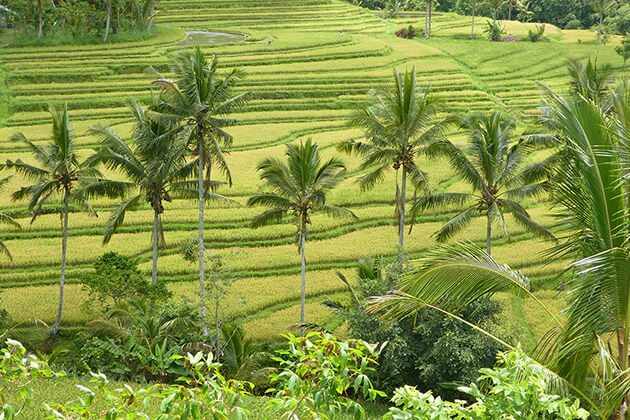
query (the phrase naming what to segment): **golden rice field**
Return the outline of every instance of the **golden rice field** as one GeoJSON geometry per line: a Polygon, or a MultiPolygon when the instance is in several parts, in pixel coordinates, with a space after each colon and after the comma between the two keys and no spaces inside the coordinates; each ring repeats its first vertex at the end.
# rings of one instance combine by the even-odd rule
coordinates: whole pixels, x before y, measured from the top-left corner
{"type": "MultiPolygon", "coordinates": [[[[251,100],[238,116],[238,124],[230,129],[235,141],[229,157],[235,186],[222,192],[242,204],[260,185],[255,168],[261,158],[283,155],[284,146],[310,137],[321,145],[325,157],[336,153],[334,146],[342,140],[361,137],[361,132],[347,126],[348,117],[365,101],[369,90],[388,83],[394,68],[415,67],[424,86],[430,87],[449,112],[483,111],[498,107],[519,118],[523,127],[534,124],[540,96],[539,81],[561,91],[567,87],[565,59],[591,56],[620,69],[622,63],[611,46],[594,46],[594,33],[587,31],[564,31],[547,24],[548,43],[515,42],[491,43],[480,36],[469,39],[469,18],[448,13],[434,14],[433,39],[404,40],[392,35],[398,28],[411,23],[423,26],[423,15],[388,20],[339,0],[161,0],[155,37],[144,41],[99,45],[12,48],[0,47],[0,61],[9,96],[0,99],[0,161],[18,158],[29,161],[28,151],[8,140],[13,133],[22,132],[40,144],[49,136],[47,104],[68,104],[81,153],[91,154],[98,142],[87,130],[96,123],[113,125],[120,134],[130,134],[126,105],[131,97],[144,101],[150,99],[152,76],[145,71],[148,65],[167,72],[169,57],[186,47],[180,44],[190,30],[224,31],[247,34],[246,40],[228,45],[203,46],[206,52],[219,55],[223,67],[242,67],[248,76],[237,90],[251,92],[251,100]]],[[[223,304],[226,317],[242,320],[249,334],[256,339],[270,339],[291,328],[299,318],[299,261],[291,225],[281,225],[252,230],[248,221],[261,210],[212,204],[206,214],[206,239],[212,253],[222,255],[234,281],[223,304]]],[[[354,263],[362,256],[394,256],[397,244],[393,218],[394,174],[370,192],[360,192],[356,184],[359,160],[347,157],[349,176],[330,198],[331,203],[348,206],[359,216],[359,221],[333,220],[317,215],[308,246],[308,321],[335,324],[321,300],[344,297],[344,285],[336,279],[335,268],[350,273],[354,263]]],[[[19,219],[23,229],[0,226],[0,235],[12,252],[14,260],[0,259],[0,282],[3,303],[16,323],[37,319],[52,321],[56,303],[58,267],[60,262],[60,219],[54,209],[31,225],[25,202],[10,201],[10,193],[25,182],[16,176],[0,194],[0,208],[19,219]]],[[[101,245],[104,221],[115,202],[103,199],[93,202],[101,217],[95,218],[75,210],[70,216],[68,287],[64,319],[66,325],[82,325],[94,315],[82,309],[85,296],[77,284],[96,258],[110,250],[139,258],[141,270],[150,272],[151,209],[144,207],[127,216],[126,224],[107,246],[101,245]]],[[[195,203],[177,200],[168,206],[164,215],[167,245],[160,256],[160,274],[176,295],[196,299],[196,268],[178,254],[179,243],[195,235],[197,216],[195,203]]],[[[512,239],[496,237],[495,258],[523,270],[541,285],[565,268],[563,263],[544,265],[538,254],[550,246],[512,226],[512,239]]],[[[446,217],[449,211],[422,216],[406,243],[411,259],[436,246],[432,234],[446,217]]],[[[541,329],[541,321],[528,305],[505,295],[505,315],[531,334],[541,329]]],[[[462,187],[445,162],[420,160],[436,190],[457,190],[462,187]]],[[[484,240],[483,220],[477,220],[455,239],[484,240]]],[[[546,225],[553,224],[546,203],[528,202],[526,207],[546,225]]],[[[525,35],[532,24],[510,22],[506,30],[515,35],[525,35]]],[[[551,290],[540,290],[541,299],[561,302],[562,296],[551,290]]]]}

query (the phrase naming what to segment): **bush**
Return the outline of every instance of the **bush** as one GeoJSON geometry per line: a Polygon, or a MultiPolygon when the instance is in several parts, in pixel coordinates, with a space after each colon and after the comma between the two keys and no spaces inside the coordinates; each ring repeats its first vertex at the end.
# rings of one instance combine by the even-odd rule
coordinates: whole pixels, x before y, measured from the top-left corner
{"type": "Polygon", "coordinates": [[[90,297],[85,303],[98,302],[102,309],[107,310],[112,306],[133,300],[149,300],[159,302],[166,301],[171,295],[163,283],[152,285],[149,280],[144,278],[138,269],[136,261],[128,257],[112,252],[108,252],[101,256],[94,264],[94,273],[83,276],[82,285],[90,297]]]}
{"type": "MultiPolygon", "coordinates": [[[[417,318],[397,322],[381,320],[380,316],[367,314],[364,310],[365,297],[383,295],[388,291],[397,289],[398,278],[405,269],[397,263],[387,266],[380,260],[363,259],[357,267],[358,281],[357,290],[351,289],[356,297],[354,305],[348,306],[333,302],[326,303],[332,308],[349,324],[351,336],[370,342],[388,342],[379,357],[374,379],[378,387],[388,393],[403,385],[414,385],[424,389],[433,389],[444,398],[455,398],[462,397],[461,393],[448,384],[455,382],[464,383],[472,381],[477,375],[479,368],[494,366],[497,352],[502,349],[492,340],[457,321],[431,310],[422,311],[417,318]]],[[[495,322],[500,306],[493,302],[484,302],[472,306],[459,314],[465,319],[494,332],[498,329],[495,322]]]]}
{"type": "Polygon", "coordinates": [[[630,4],[626,3],[617,8],[616,7],[616,11],[612,11],[613,13],[604,20],[605,30],[606,33],[616,34],[623,35],[630,33],[630,4]]]}
{"type": "Polygon", "coordinates": [[[210,349],[196,333],[198,329],[198,315],[195,304],[185,301],[177,305],[171,303],[159,306],[147,301],[133,301],[128,305],[116,307],[107,313],[107,318],[91,322],[96,334],[87,340],[80,350],[80,368],[86,371],[99,371],[117,379],[167,383],[171,383],[184,374],[180,366],[174,362],[174,357],[185,353],[184,346],[188,350],[206,350],[210,349]]]}
{"type": "Polygon", "coordinates": [[[417,32],[415,28],[411,25],[409,25],[409,27],[400,29],[395,33],[397,37],[408,39],[412,39],[416,37],[417,36],[417,32]]]}
{"type": "Polygon", "coordinates": [[[568,21],[567,21],[565,25],[564,24],[564,29],[574,30],[575,29],[579,29],[581,28],[581,24],[580,20],[576,19],[572,19],[568,21]]]}
{"type": "Polygon", "coordinates": [[[287,418],[365,418],[365,410],[361,405],[349,397],[350,393],[363,399],[372,401],[379,397],[386,396],[383,392],[375,390],[368,375],[374,371],[373,366],[381,349],[359,340],[339,341],[330,334],[313,332],[304,337],[297,337],[290,334],[286,336],[290,349],[278,351],[280,356],[277,360],[283,368],[282,372],[272,377],[272,382],[276,383],[275,389],[269,391],[276,394],[270,402],[270,407],[279,414],[293,413],[287,418]]]}
{"type": "Polygon", "coordinates": [[[486,29],[484,29],[484,32],[487,36],[490,41],[498,42],[502,40],[502,36],[506,33],[505,31],[505,27],[501,25],[498,21],[492,21],[488,20],[486,29]]]}
{"type": "Polygon", "coordinates": [[[528,34],[526,39],[531,42],[539,42],[543,40],[544,38],[545,28],[545,24],[535,25],[535,30],[528,29],[528,34]]]}
{"type": "Polygon", "coordinates": [[[521,349],[500,355],[498,366],[491,369],[481,369],[481,375],[476,382],[459,389],[477,401],[468,407],[463,401],[450,402],[434,397],[431,392],[423,393],[412,387],[407,386],[397,389],[391,401],[399,407],[391,408],[385,419],[399,420],[417,418],[466,419],[532,419],[545,418],[569,420],[589,418],[589,413],[580,407],[580,401],[561,397],[547,392],[548,385],[547,378],[542,368],[524,354],[521,349]]]}

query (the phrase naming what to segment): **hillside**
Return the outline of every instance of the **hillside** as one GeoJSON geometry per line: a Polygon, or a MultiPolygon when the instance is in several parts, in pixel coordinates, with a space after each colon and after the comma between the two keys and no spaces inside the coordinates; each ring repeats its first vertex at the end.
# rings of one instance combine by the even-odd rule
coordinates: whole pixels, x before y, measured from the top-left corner
{"type": "MultiPolygon", "coordinates": [[[[337,0],[162,0],[155,37],[144,41],[101,45],[1,48],[2,71],[8,87],[9,113],[3,118],[3,101],[0,97],[0,161],[28,157],[27,150],[8,140],[13,133],[22,132],[37,142],[44,142],[51,130],[46,105],[67,103],[82,152],[88,156],[99,140],[87,132],[93,124],[112,124],[119,133],[130,134],[126,105],[131,97],[149,100],[153,76],[145,70],[150,66],[166,73],[170,55],[180,51],[189,30],[227,31],[248,36],[232,45],[206,45],[203,50],[219,55],[223,67],[242,67],[248,75],[238,90],[252,92],[252,98],[232,129],[234,145],[229,158],[235,185],[221,192],[243,203],[259,186],[255,167],[263,157],[283,155],[285,144],[312,137],[324,150],[324,156],[331,156],[338,141],[362,136],[360,131],[347,127],[348,116],[366,99],[369,90],[389,82],[393,68],[415,67],[423,84],[430,87],[449,112],[483,111],[498,107],[520,118],[523,127],[534,122],[541,96],[537,81],[561,90],[567,86],[565,59],[592,57],[621,69],[621,60],[610,46],[593,45],[594,33],[547,28],[549,42],[490,42],[480,37],[468,39],[469,17],[436,13],[432,40],[395,38],[394,31],[413,22],[422,27],[422,14],[386,21],[370,12],[337,0]]],[[[295,249],[293,228],[287,224],[251,230],[250,219],[262,210],[243,207],[226,208],[214,203],[206,215],[206,239],[211,251],[222,255],[234,279],[224,307],[227,317],[243,319],[250,336],[260,339],[272,337],[290,328],[299,318],[299,257],[295,249]]],[[[372,191],[361,193],[355,182],[359,175],[357,158],[346,158],[351,174],[329,200],[352,208],[359,217],[359,222],[315,217],[307,253],[310,270],[307,311],[310,322],[328,323],[332,316],[319,302],[344,293],[334,269],[351,267],[362,256],[395,255],[397,241],[393,218],[394,174],[372,191]]],[[[35,318],[50,322],[55,314],[59,258],[59,214],[53,209],[30,226],[25,202],[12,202],[9,194],[24,182],[15,176],[0,194],[1,207],[18,218],[24,229],[0,226],[0,234],[13,254],[13,261],[0,260],[0,282],[3,303],[16,323],[35,318]]],[[[101,246],[104,220],[115,202],[102,199],[92,203],[99,212],[99,219],[77,211],[70,216],[69,263],[65,325],[81,325],[91,317],[80,308],[84,296],[78,283],[96,258],[108,250],[139,257],[143,271],[150,271],[151,210],[148,205],[133,212],[108,246],[101,246]]],[[[197,215],[194,203],[177,200],[168,206],[164,215],[167,245],[160,260],[160,274],[176,294],[194,298],[197,288],[195,267],[178,255],[180,241],[195,236],[197,215]]],[[[521,270],[540,284],[565,268],[562,264],[545,266],[537,254],[548,246],[514,226],[511,241],[497,237],[494,257],[521,270]]],[[[411,258],[436,245],[432,235],[448,213],[422,216],[406,243],[411,258]]],[[[423,163],[436,190],[455,190],[461,186],[446,164],[423,163]]],[[[508,301],[506,316],[525,321],[523,327],[535,330],[542,321],[515,302],[508,301]]],[[[483,242],[485,221],[479,219],[458,237],[483,242]]],[[[552,223],[544,203],[528,203],[531,213],[546,224],[552,223]]],[[[528,25],[512,22],[507,31],[521,36],[527,33],[528,25]]],[[[542,299],[556,299],[555,291],[541,290],[542,299]]],[[[481,31],[485,18],[477,21],[481,31]]]]}

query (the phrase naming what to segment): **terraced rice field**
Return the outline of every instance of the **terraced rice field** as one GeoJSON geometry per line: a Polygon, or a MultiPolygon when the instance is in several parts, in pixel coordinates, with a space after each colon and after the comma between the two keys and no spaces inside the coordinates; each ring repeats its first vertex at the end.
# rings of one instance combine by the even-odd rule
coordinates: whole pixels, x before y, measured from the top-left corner
{"type": "MultiPolygon", "coordinates": [[[[493,43],[480,39],[468,39],[469,18],[450,14],[435,14],[433,40],[398,40],[392,32],[412,22],[422,27],[421,14],[386,21],[369,12],[337,0],[161,0],[156,36],[146,41],[93,46],[1,48],[0,55],[9,95],[0,98],[0,160],[29,157],[24,149],[8,141],[11,134],[20,131],[39,142],[45,141],[49,132],[47,104],[68,104],[81,149],[89,155],[98,140],[86,133],[94,123],[113,124],[120,133],[130,133],[126,104],[130,97],[149,100],[152,76],[145,70],[150,66],[166,72],[170,56],[182,49],[187,30],[226,31],[247,34],[246,40],[230,45],[204,46],[205,51],[219,55],[223,67],[241,66],[248,75],[238,90],[252,92],[252,99],[231,131],[236,141],[229,157],[235,186],[222,192],[242,203],[259,187],[255,166],[264,156],[282,156],[285,144],[311,137],[320,144],[326,156],[333,154],[335,144],[344,139],[361,137],[361,132],[347,127],[348,116],[365,101],[369,90],[389,82],[393,68],[415,67],[423,84],[431,88],[449,112],[481,111],[499,107],[522,119],[523,125],[534,123],[539,97],[538,80],[560,91],[566,87],[565,58],[595,56],[620,68],[622,63],[612,48],[589,44],[591,33],[570,34],[548,25],[549,43],[493,43]]],[[[250,230],[249,221],[260,209],[211,207],[206,218],[206,239],[213,252],[223,255],[234,280],[224,306],[227,317],[243,319],[250,333],[261,340],[285,331],[298,319],[299,285],[298,258],[290,225],[250,230]]],[[[394,255],[397,241],[393,223],[394,175],[370,192],[360,193],[354,181],[359,175],[357,159],[347,158],[349,177],[331,199],[333,203],[351,207],[361,219],[357,222],[316,217],[308,250],[310,304],[307,311],[312,321],[327,323],[332,317],[319,303],[324,297],[341,294],[343,285],[335,279],[334,268],[350,269],[360,256],[394,255]]],[[[1,207],[21,221],[23,230],[0,227],[0,233],[13,253],[14,261],[0,260],[0,283],[4,303],[16,323],[34,318],[51,321],[54,313],[59,259],[59,216],[53,210],[31,226],[24,202],[11,202],[9,193],[24,182],[16,177],[0,195],[1,207]]],[[[90,271],[93,260],[109,249],[140,258],[142,270],[149,271],[151,218],[150,208],[141,208],[129,215],[124,226],[107,247],[101,245],[104,218],[115,203],[103,199],[93,203],[102,217],[95,219],[77,211],[70,216],[68,291],[65,316],[66,325],[85,323],[91,315],[80,310],[84,296],[77,282],[90,271]]],[[[169,281],[175,294],[195,298],[196,268],[177,255],[180,241],[195,236],[197,214],[194,202],[176,201],[167,208],[164,218],[168,246],[161,253],[160,277],[169,281]]],[[[541,284],[564,268],[562,264],[542,266],[537,254],[548,246],[514,227],[511,242],[497,237],[495,257],[520,269],[541,284]]],[[[431,236],[448,213],[423,216],[407,241],[411,258],[436,245],[431,236]]],[[[437,191],[460,187],[445,163],[424,161],[424,165],[437,191]]],[[[482,242],[484,231],[481,219],[458,237],[482,242]]],[[[527,203],[536,217],[551,224],[544,203],[527,203]]],[[[526,329],[536,314],[514,309],[526,329]]],[[[518,36],[527,32],[527,25],[511,22],[508,30],[518,36]]]]}

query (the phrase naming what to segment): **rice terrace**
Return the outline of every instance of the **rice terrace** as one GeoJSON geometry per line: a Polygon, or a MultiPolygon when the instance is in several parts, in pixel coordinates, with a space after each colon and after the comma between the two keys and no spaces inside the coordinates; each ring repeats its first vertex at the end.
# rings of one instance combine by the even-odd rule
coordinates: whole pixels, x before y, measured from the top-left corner
{"type": "Polygon", "coordinates": [[[389,0],[85,0],[61,1],[0,0],[0,73],[0,270],[0,334],[40,354],[51,370],[68,372],[50,388],[44,372],[30,383],[0,363],[0,418],[102,418],[115,401],[115,418],[288,418],[434,418],[410,401],[415,397],[433,405],[433,398],[399,386],[409,384],[447,400],[462,399],[474,404],[460,410],[484,410],[459,417],[444,407],[441,418],[541,418],[531,405],[519,413],[490,410],[491,399],[444,383],[468,384],[496,362],[509,368],[515,356],[541,363],[549,375],[527,365],[534,382],[557,374],[562,391],[545,389],[566,406],[547,418],[626,418],[629,385],[628,356],[628,275],[628,183],[630,99],[625,60],[630,57],[630,6],[626,0],[577,2],[574,10],[544,14],[551,1],[437,2],[389,0]],[[181,393],[168,404],[146,403],[147,417],[131,417],[133,404],[107,384],[98,389],[111,395],[83,409],[65,402],[84,396],[71,382],[91,387],[88,371],[102,372],[114,380],[153,387],[146,394],[160,401],[192,361],[178,361],[210,348],[223,367],[207,368],[226,379],[223,404],[203,406],[197,414],[174,414],[191,404],[181,393]],[[345,386],[318,383],[297,396],[283,378],[263,381],[261,372],[302,371],[287,352],[279,365],[267,356],[284,347],[290,332],[295,357],[306,333],[315,348],[355,343],[354,357],[379,362],[368,388],[360,362],[345,386]],[[20,409],[22,398],[1,376],[35,395],[20,409]],[[578,209],[577,201],[599,185],[601,194],[578,209]],[[253,382],[253,388],[232,388],[232,379],[253,382]],[[562,329],[567,325],[584,327],[579,338],[562,329]],[[146,358],[130,338],[149,343],[146,358]],[[388,344],[376,351],[358,340],[388,344]],[[575,164],[592,151],[594,164],[575,164]],[[328,386],[338,393],[310,398],[328,386]],[[130,353],[142,361],[133,367],[125,360],[130,353]],[[581,138],[591,145],[576,153],[581,138]],[[399,154],[394,143],[405,140],[399,154]]]}

